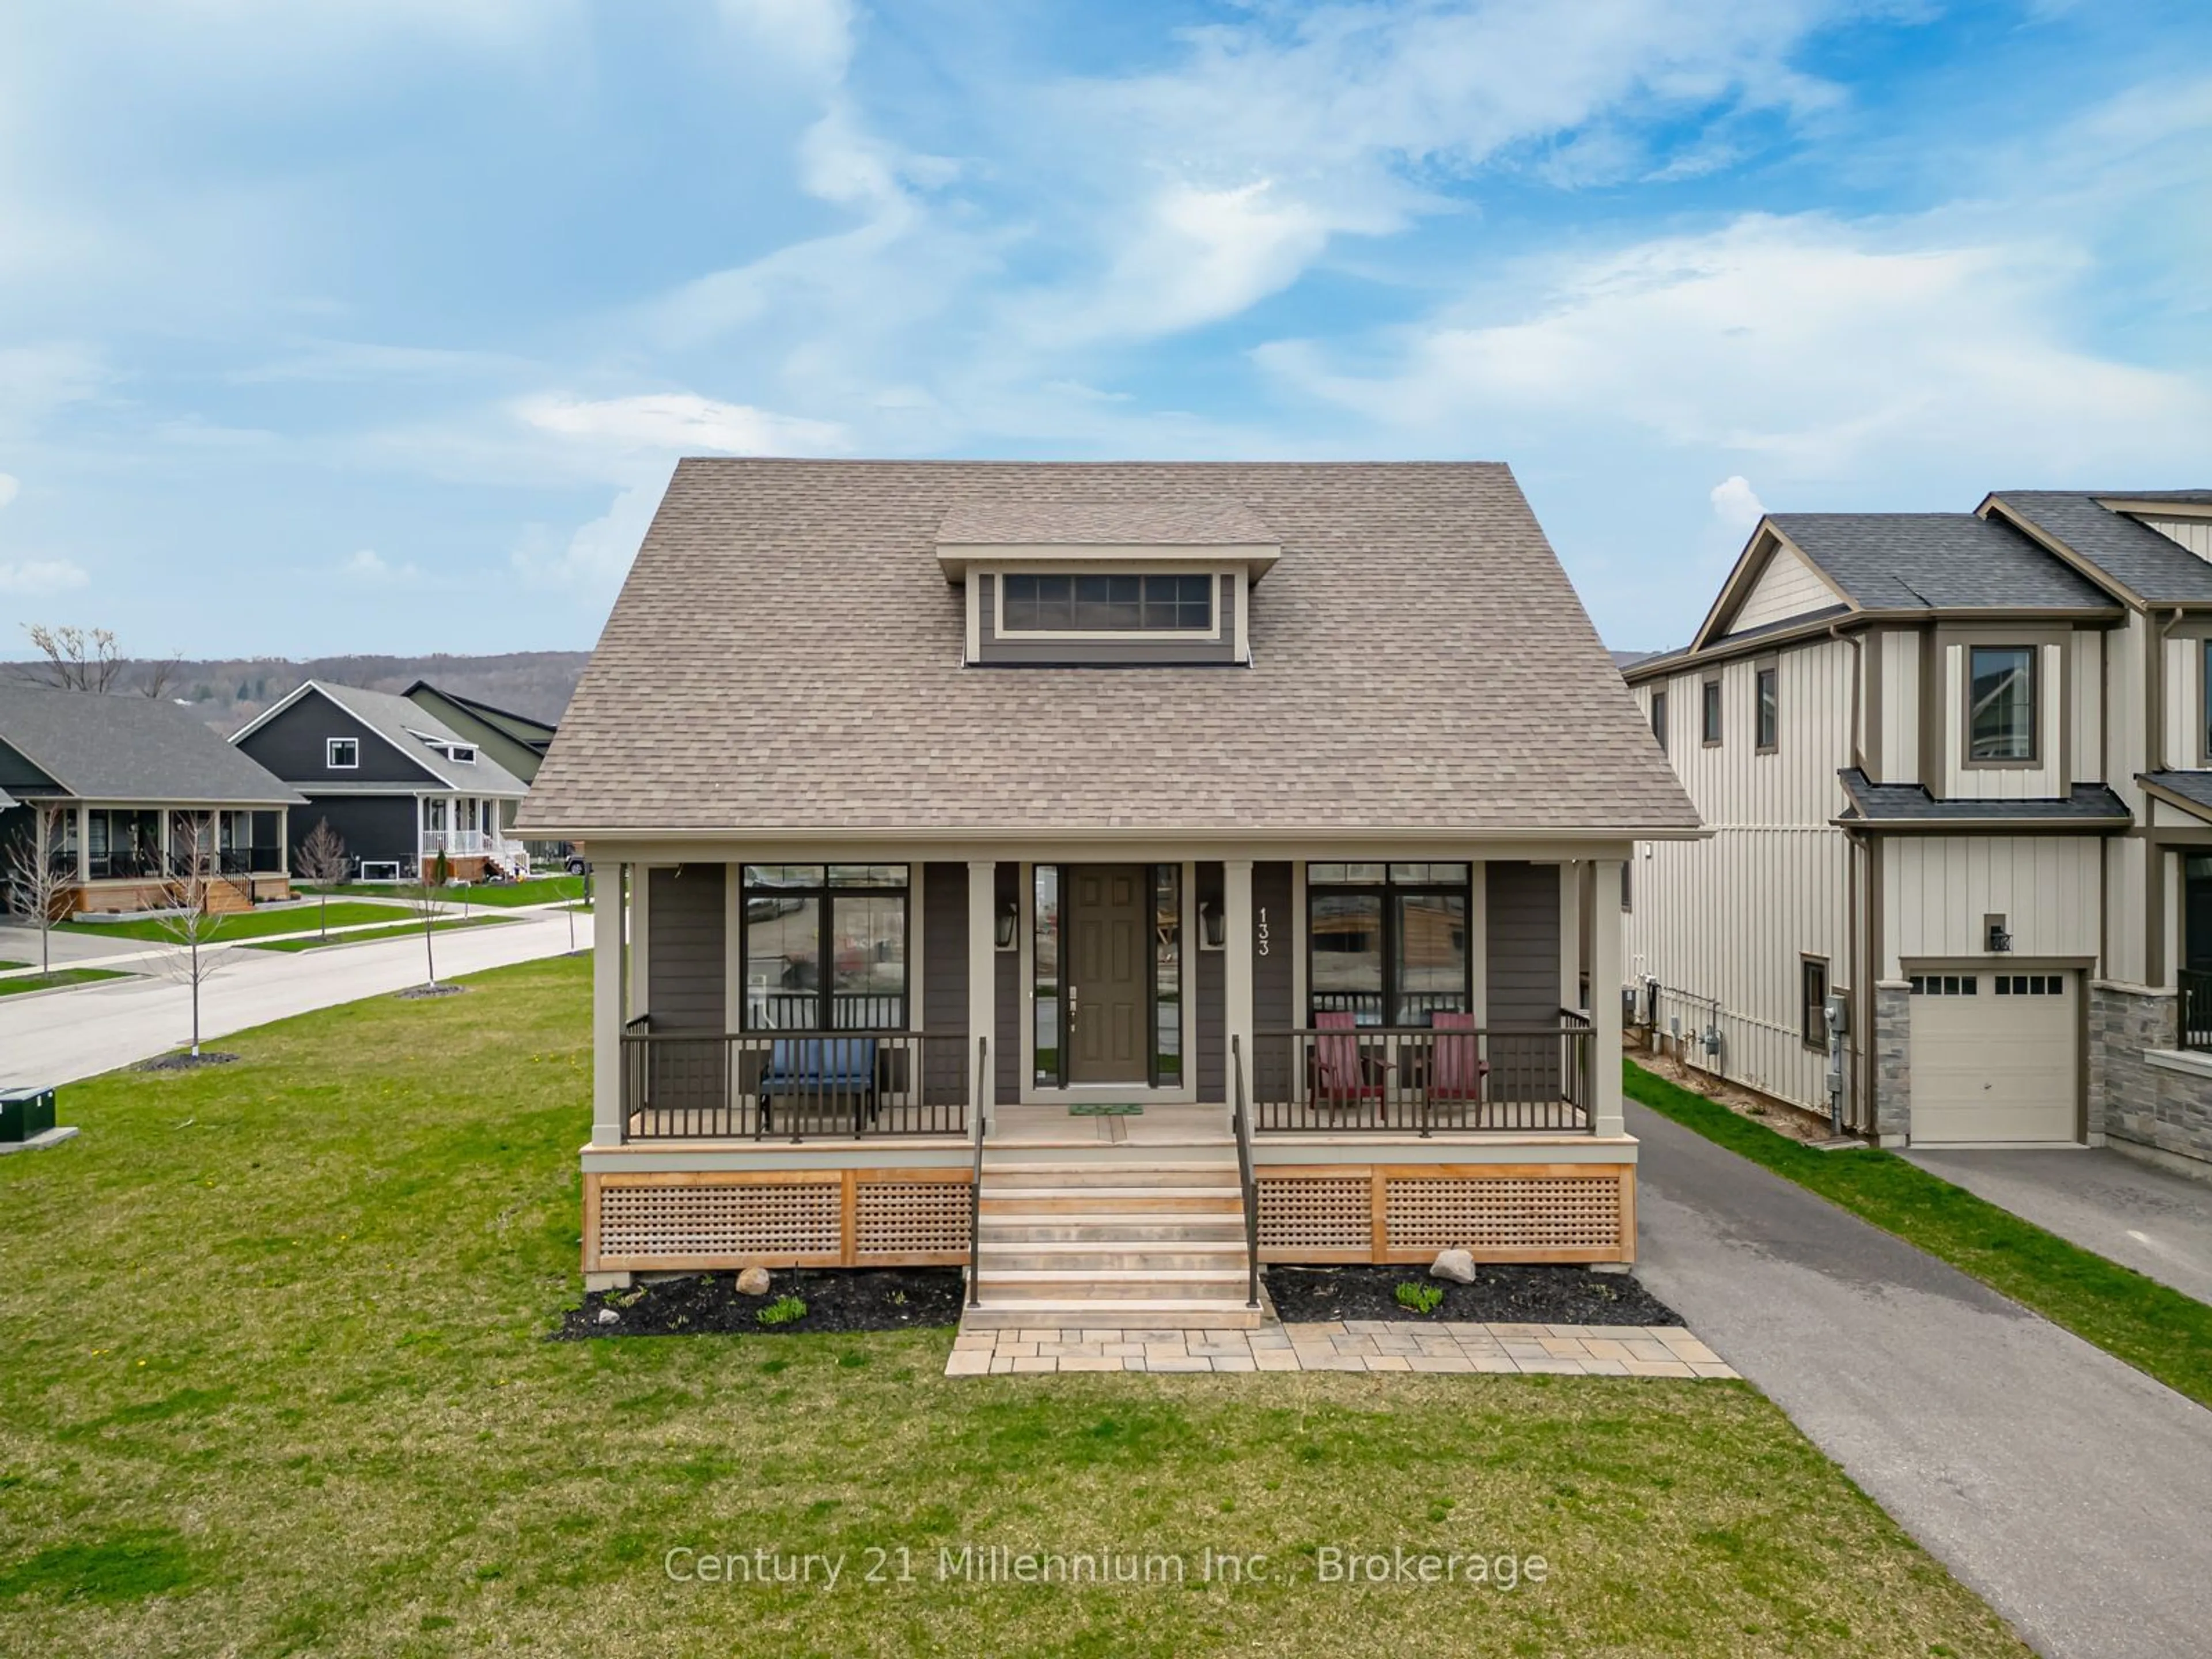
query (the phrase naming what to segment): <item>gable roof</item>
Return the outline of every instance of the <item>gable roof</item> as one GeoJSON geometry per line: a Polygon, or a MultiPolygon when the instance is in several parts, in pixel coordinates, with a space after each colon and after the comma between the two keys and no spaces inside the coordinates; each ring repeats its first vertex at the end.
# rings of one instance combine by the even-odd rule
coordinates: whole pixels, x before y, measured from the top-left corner
{"type": "Polygon", "coordinates": [[[1970,514],[1785,514],[1770,517],[1775,528],[1859,608],[1872,610],[2116,610],[2109,595],[2013,528],[1970,514]]]}
{"type": "Polygon", "coordinates": [[[507,710],[435,685],[425,680],[416,680],[400,695],[421,707],[417,694],[441,701],[517,743],[534,748],[542,755],[556,734],[558,725],[507,710]]]}
{"type": "Polygon", "coordinates": [[[2167,537],[2101,503],[2106,501],[2166,502],[2191,507],[2212,503],[2212,490],[2069,492],[2003,490],[1991,493],[1981,505],[1984,514],[2004,514],[2046,538],[2146,605],[2212,604],[2212,565],[2167,537]]]}
{"type": "MultiPolygon", "coordinates": [[[[466,794],[520,798],[529,787],[483,753],[474,739],[458,732],[422,706],[398,695],[310,679],[232,735],[229,742],[235,744],[306,696],[317,693],[351,715],[427,772],[432,781],[466,794]],[[456,763],[423,741],[422,738],[478,748],[475,763],[456,763]]],[[[394,785],[393,789],[403,793],[408,786],[394,785]]]]}
{"type": "Polygon", "coordinates": [[[1508,469],[1497,464],[849,462],[714,459],[679,463],[520,819],[530,829],[586,835],[1290,833],[1553,834],[1610,838],[1696,831],[1696,813],[1649,734],[1508,469]],[[940,572],[937,542],[947,519],[1004,532],[1022,502],[1053,526],[1164,524],[1179,506],[1213,517],[1224,501],[1250,512],[1283,550],[1250,612],[1251,666],[1030,671],[963,668],[964,599],[940,572]]]}
{"type": "Polygon", "coordinates": [[[165,700],[95,694],[0,682],[0,737],[74,799],[272,806],[305,804],[303,798],[249,757],[233,747],[187,709],[165,700]]]}

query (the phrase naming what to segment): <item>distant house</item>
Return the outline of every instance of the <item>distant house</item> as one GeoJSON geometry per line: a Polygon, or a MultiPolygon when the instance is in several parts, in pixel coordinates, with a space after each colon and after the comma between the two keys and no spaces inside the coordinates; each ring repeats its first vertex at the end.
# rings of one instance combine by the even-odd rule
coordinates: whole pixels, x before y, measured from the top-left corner
{"type": "Polygon", "coordinates": [[[493,867],[514,869],[521,851],[503,833],[529,786],[491,756],[477,738],[457,730],[422,704],[399,696],[310,679],[235,733],[230,742],[306,796],[306,806],[291,819],[295,847],[324,820],[343,838],[361,879],[412,880],[432,867],[441,851],[455,880],[479,880],[493,867]]]}
{"type": "Polygon", "coordinates": [[[526,784],[532,782],[556,732],[555,726],[416,680],[403,695],[449,728],[478,744],[482,751],[526,784]]]}
{"type": "Polygon", "coordinates": [[[75,879],[66,901],[71,911],[117,911],[161,908],[175,901],[177,882],[197,872],[217,878],[208,899],[210,909],[244,908],[253,902],[289,896],[288,816],[306,800],[251,757],[230,746],[187,711],[164,701],[0,684],[0,846],[32,833],[37,807],[56,805],[63,813],[47,854],[75,879]]]}

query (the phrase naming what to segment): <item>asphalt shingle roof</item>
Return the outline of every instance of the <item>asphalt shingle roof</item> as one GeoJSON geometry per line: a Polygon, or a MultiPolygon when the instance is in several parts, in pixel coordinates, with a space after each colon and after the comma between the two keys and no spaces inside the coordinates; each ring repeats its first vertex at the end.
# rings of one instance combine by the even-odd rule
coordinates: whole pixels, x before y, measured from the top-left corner
{"type": "Polygon", "coordinates": [[[2212,772],[2160,770],[2138,775],[2142,781],[2212,811],[2212,772]]]}
{"type": "Polygon", "coordinates": [[[475,739],[456,732],[420,705],[401,696],[317,680],[307,683],[379,732],[456,791],[472,795],[522,796],[529,787],[477,747],[475,739]],[[475,763],[457,763],[420,740],[418,732],[446,742],[477,748],[475,763]]]}
{"type": "Polygon", "coordinates": [[[2021,821],[2045,823],[2133,821],[2126,803],[2106,784],[2075,782],[2070,798],[2014,799],[1935,799],[1918,784],[1875,785],[1858,769],[1845,769],[1838,775],[1852,807],[1844,816],[1875,823],[1960,821],[1978,823],[2021,821]]]}
{"type": "Polygon", "coordinates": [[[2114,607],[2111,597],[2017,530],[1969,514],[1787,514],[1771,515],[1771,523],[1862,608],[1885,610],[2039,609],[2076,610],[2114,607]]]}
{"type": "Polygon", "coordinates": [[[0,738],[79,800],[272,805],[305,804],[302,797],[204,723],[187,708],[165,700],[62,690],[0,682],[0,738]]]}
{"type": "Polygon", "coordinates": [[[2150,604],[2212,603],[2212,565],[2163,534],[2100,504],[2101,500],[2164,501],[2197,505],[2212,501],[2212,492],[2194,490],[2069,492],[2064,491],[1994,491],[1994,500],[2150,604]]]}
{"type": "Polygon", "coordinates": [[[873,829],[936,832],[1413,830],[1618,835],[1695,829],[1696,813],[1656,748],[1508,469],[1500,465],[807,462],[715,459],[679,464],[520,818],[532,830],[647,833],[873,829]],[[935,557],[942,526],[1029,524],[1008,503],[1048,507],[1054,525],[1165,522],[1175,507],[1213,515],[1224,501],[1253,515],[1283,553],[1251,609],[1249,668],[964,670],[964,605],[935,557]]]}
{"type": "Polygon", "coordinates": [[[1278,538],[1246,504],[1232,499],[1188,501],[1060,502],[1009,501],[958,503],[947,509],[936,533],[938,543],[957,545],[1152,545],[1174,546],[1273,544],[1278,538]]]}

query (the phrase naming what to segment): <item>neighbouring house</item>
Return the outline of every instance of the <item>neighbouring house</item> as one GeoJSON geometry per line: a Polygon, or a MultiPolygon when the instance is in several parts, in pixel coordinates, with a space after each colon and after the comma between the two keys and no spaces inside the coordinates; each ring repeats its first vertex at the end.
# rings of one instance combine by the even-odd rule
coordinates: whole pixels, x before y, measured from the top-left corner
{"type": "Polygon", "coordinates": [[[229,741],[299,791],[307,804],[291,820],[295,847],[324,820],[343,839],[360,880],[416,881],[434,871],[441,853],[452,879],[474,882],[495,869],[513,872],[522,860],[505,830],[529,786],[465,735],[421,705],[400,696],[309,679],[242,728],[229,741]]]}
{"type": "Polygon", "coordinates": [[[289,896],[287,820],[303,798],[182,708],[166,701],[0,683],[0,847],[33,834],[38,807],[58,807],[62,815],[46,853],[70,882],[57,907],[74,912],[124,912],[167,908],[176,902],[180,881],[204,875],[206,908],[226,911],[289,896]]]}
{"type": "Polygon", "coordinates": [[[1760,523],[1687,649],[1632,662],[1623,671],[1657,740],[1714,833],[1708,842],[1642,847],[1629,882],[1628,970],[1638,1014],[1690,1061],[1823,1112],[1887,1144],[2108,1143],[2162,1158],[2212,1158],[2212,491],[2000,492],[1968,514],[1771,514],[1760,523]]]}
{"type": "Polygon", "coordinates": [[[693,459],[678,465],[520,819],[525,830],[586,842],[598,871],[593,1135],[584,1152],[583,1269],[600,1286],[643,1270],[784,1264],[970,1263],[981,1322],[1246,1322],[1255,1257],[1277,1261],[1425,1261],[1447,1245],[1492,1260],[1613,1263],[1633,1258],[1636,1142],[1622,1130],[1619,874],[1634,841],[1700,833],[1510,473],[1501,465],[864,463],[693,459]]]}
{"type": "MultiPolygon", "coordinates": [[[[453,730],[477,744],[481,750],[527,786],[533,781],[556,732],[556,726],[417,680],[402,694],[453,730]]],[[[569,842],[535,838],[523,842],[535,866],[580,866],[580,858],[569,842]]],[[[500,824],[503,832],[512,831],[519,802],[507,801],[501,804],[500,824]]]]}

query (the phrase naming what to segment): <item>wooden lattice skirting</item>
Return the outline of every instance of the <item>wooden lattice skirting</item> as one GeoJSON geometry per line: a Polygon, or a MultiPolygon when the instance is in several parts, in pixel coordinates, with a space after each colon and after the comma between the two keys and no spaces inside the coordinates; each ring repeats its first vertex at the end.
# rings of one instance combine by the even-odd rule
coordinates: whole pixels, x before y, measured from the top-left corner
{"type": "Polygon", "coordinates": [[[1635,1260],[1635,1169],[1632,1164],[1262,1166],[1259,1169],[1261,1255],[1265,1262],[1425,1262],[1444,1248],[1467,1248],[1478,1261],[1542,1263],[1628,1261],[1635,1260]]]}
{"type": "Polygon", "coordinates": [[[663,1172],[632,1175],[586,1173],[584,1177],[583,1268],[585,1272],[732,1269],[739,1267],[960,1265],[967,1262],[969,1231],[969,1172],[963,1170],[663,1172]]]}

